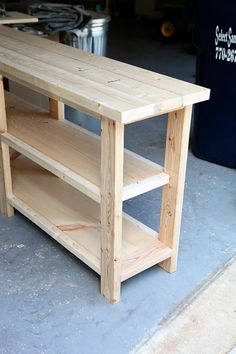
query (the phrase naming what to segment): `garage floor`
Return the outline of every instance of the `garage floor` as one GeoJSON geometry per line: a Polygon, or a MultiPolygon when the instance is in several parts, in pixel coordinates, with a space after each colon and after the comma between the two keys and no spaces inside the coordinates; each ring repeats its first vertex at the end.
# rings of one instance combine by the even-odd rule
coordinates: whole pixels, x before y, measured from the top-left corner
{"type": "MultiPolygon", "coordinates": [[[[110,305],[99,295],[99,279],[97,275],[43,232],[18,213],[14,218],[0,217],[0,354],[127,354],[140,342],[152,335],[158,325],[192,294],[214,273],[226,264],[236,252],[236,171],[196,159],[190,151],[189,154],[178,269],[175,274],[169,274],[156,266],[124,283],[122,287],[122,299],[118,305],[110,305]]],[[[115,28],[113,24],[110,37],[109,56],[127,62],[189,81],[194,83],[195,59],[188,44],[182,43],[168,45],[158,42],[155,37],[155,27],[141,23],[131,23],[129,27],[126,21],[115,28]]],[[[143,123],[133,124],[126,129],[126,146],[131,149],[155,161],[159,162],[163,161],[165,128],[165,117],[147,120],[143,123]]],[[[157,190],[135,198],[125,203],[125,211],[155,229],[158,225],[161,192],[157,190]]]]}
{"type": "Polygon", "coordinates": [[[236,354],[236,286],[235,282],[236,276],[236,257],[228,262],[227,266],[221,269],[207,282],[203,286],[198,294],[194,294],[194,299],[186,306],[181,308],[179,312],[170,318],[161,325],[157,330],[153,337],[140,347],[136,348],[132,354],[227,354],[236,354]]]}

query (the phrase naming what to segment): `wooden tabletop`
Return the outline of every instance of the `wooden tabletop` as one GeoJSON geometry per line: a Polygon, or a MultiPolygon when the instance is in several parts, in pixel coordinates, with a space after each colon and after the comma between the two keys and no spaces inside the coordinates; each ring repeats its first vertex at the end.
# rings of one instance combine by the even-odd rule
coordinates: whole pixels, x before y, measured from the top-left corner
{"type": "Polygon", "coordinates": [[[185,106],[209,99],[210,90],[205,88],[156,73],[107,58],[101,57],[42,38],[11,29],[5,26],[0,26],[0,73],[5,76],[35,89],[53,98],[58,99],[74,107],[98,117],[103,116],[116,120],[125,124],[140,120],[167,112],[179,109],[185,106]]]}
{"type": "Polygon", "coordinates": [[[19,12],[8,11],[6,17],[0,17],[0,25],[2,24],[6,25],[7,24],[26,23],[31,23],[38,22],[38,18],[33,16],[32,16],[19,12]]]}

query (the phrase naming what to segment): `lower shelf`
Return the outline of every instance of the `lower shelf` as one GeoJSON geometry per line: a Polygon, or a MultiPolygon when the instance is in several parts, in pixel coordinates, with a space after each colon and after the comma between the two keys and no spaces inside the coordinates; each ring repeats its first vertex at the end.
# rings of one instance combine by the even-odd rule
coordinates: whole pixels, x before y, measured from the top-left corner
{"type": "MultiPolygon", "coordinates": [[[[8,198],[9,203],[46,232],[71,252],[100,275],[100,235],[101,231],[100,218],[100,207],[101,206],[63,181],[26,158],[22,156],[12,162],[13,197],[8,198]]],[[[151,229],[124,213],[123,218],[122,264],[122,281],[170,257],[173,251],[158,240],[158,234],[151,229]]]]}

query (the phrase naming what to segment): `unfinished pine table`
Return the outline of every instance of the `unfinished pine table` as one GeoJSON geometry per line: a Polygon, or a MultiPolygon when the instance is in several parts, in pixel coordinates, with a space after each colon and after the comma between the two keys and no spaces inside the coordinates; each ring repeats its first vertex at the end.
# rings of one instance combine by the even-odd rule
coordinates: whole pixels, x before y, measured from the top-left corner
{"type": "Polygon", "coordinates": [[[4,94],[3,85],[1,80],[0,110],[1,148],[1,211],[9,216],[13,215],[13,208],[17,209],[90,267],[101,276],[101,292],[111,303],[119,302],[121,282],[150,267],[157,264],[169,272],[176,270],[183,198],[192,104],[209,99],[209,90],[201,87],[103,57],[98,56],[1,26],[0,31],[0,71],[1,75],[24,85],[50,98],[50,111],[47,112],[8,93],[4,94]],[[165,165],[162,167],[124,148],[124,131],[125,125],[163,114],[169,112],[166,144],[165,165]],[[163,191],[159,234],[137,220],[122,212],[122,201],[162,186],[163,191]],[[64,103],[96,117],[101,120],[101,138],[69,122],[64,119],[64,103]],[[9,147],[22,155],[10,161],[9,147]]]}

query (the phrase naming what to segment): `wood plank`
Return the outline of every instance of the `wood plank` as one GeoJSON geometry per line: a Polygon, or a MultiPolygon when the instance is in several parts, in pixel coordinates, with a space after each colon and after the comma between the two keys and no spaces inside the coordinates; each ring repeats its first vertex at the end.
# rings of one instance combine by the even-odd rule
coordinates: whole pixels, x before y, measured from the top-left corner
{"type": "Polygon", "coordinates": [[[124,257],[122,264],[122,282],[133,276],[167,259],[172,255],[173,251],[158,240],[156,240],[152,247],[148,247],[137,251],[130,255],[124,257]]]}
{"type": "Polygon", "coordinates": [[[177,266],[177,262],[181,221],[182,210],[184,190],[185,176],[188,150],[189,136],[192,108],[193,107],[189,106],[181,110],[169,114],[168,123],[166,144],[165,165],[165,170],[170,176],[170,182],[163,189],[162,203],[160,225],[160,241],[173,250],[173,254],[172,257],[159,264],[161,267],[170,272],[174,272],[177,266]]]}
{"type": "Polygon", "coordinates": [[[101,293],[112,303],[116,303],[120,301],[121,281],[121,266],[122,244],[122,202],[123,180],[124,150],[124,126],[117,122],[103,118],[101,122],[101,129],[102,133],[101,138],[101,293]]]}
{"type": "Polygon", "coordinates": [[[65,106],[62,102],[55,100],[51,98],[49,98],[49,106],[50,114],[51,118],[58,120],[62,120],[65,119],[65,106]]]}
{"type": "MultiPolygon", "coordinates": [[[[100,209],[99,205],[64,182],[23,156],[22,156],[12,162],[13,196],[9,197],[9,202],[18,210],[79,258],[100,275],[100,268],[101,246],[100,242],[101,234],[100,209]]],[[[152,263],[157,264],[158,260],[162,259],[163,254],[169,255],[170,250],[158,241],[158,234],[145,225],[124,213],[123,214],[123,219],[122,262],[122,270],[121,279],[122,281],[152,265],[152,263]]]]}
{"type": "Polygon", "coordinates": [[[22,154],[46,169],[85,194],[94,200],[98,202],[100,201],[100,189],[95,185],[86,179],[82,177],[73,171],[69,168],[65,167],[63,164],[59,163],[52,158],[47,155],[28,145],[8,133],[4,133],[1,137],[2,141],[4,142],[22,154]]]}
{"type": "MultiPolygon", "coordinates": [[[[11,179],[10,162],[9,147],[1,142],[0,145],[0,212],[10,217],[14,215],[14,211],[11,205],[7,201],[6,197],[11,194],[11,179]]],[[[6,114],[5,99],[3,83],[3,78],[4,77],[0,76],[0,132],[1,134],[7,130],[6,114]]]]}
{"type": "MultiPolygon", "coordinates": [[[[2,155],[1,146],[0,148],[0,211],[2,214],[6,214],[6,197],[5,190],[4,175],[3,166],[2,155]]],[[[0,117],[1,133],[5,131],[6,129],[5,106],[5,101],[3,87],[3,78],[4,77],[0,76],[0,117]]]]}
{"type": "MultiPolygon", "coordinates": [[[[6,198],[11,197],[12,195],[12,180],[11,175],[10,156],[9,149],[8,145],[1,141],[1,148],[2,154],[3,168],[4,176],[5,188],[6,198]]],[[[7,217],[12,216],[14,215],[14,211],[12,207],[11,207],[9,203],[7,203],[7,217]]]]}
{"type": "Polygon", "coordinates": [[[169,175],[163,172],[160,172],[157,179],[157,176],[152,176],[148,178],[147,178],[139,183],[135,183],[131,185],[124,186],[123,189],[123,195],[122,197],[123,201],[130,199],[134,197],[152,190],[163,186],[169,183],[169,175]]]}
{"type": "Polygon", "coordinates": [[[96,272],[99,273],[100,271],[100,264],[99,259],[95,256],[78,242],[76,242],[68,235],[64,232],[60,230],[60,228],[56,226],[40,213],[39,213],[33,209],[27,204],[23,202],[15,196],[7,197],[10,204],[35,224],[52,237],[69,251],[72,253],[96,272]]]}
{"type": "Polygon", "coordinates": [[[118,68],[114,67],[115,61],[105,62],[106,66],[98,57],[98,64],[94,65],[96,61],[87,53],[87,62],[83,54],[74,56],[75,52],[70,50],[71,48],[52,42],[53,57],[49,48],[50,43],[38,37],[35,43],[32,38],[20,34],[15,37],[11,31],[3,29],[0,33],[2,47],[1,49],[3,57],[0,61],[0,66],[4,72],[18,80],[38,89],[42,91],[48,90],[49,95],[53,93],[53,98],[60,97],[66,103],[70,103],[73,107],[85,109],[97,115],[101,114],[112,119],[127,123],[152,116],[184,106],[186,103],[204,100],[209,98],[209,90],[193,85],[152,73],[152,81],[150,77],[151,73],[142,69],[137,68],[129,74],[130,67],[122,66],[123,71],[119,68],[122,63],[117,63],[118,68]],[[14,70],[10,70],[10,63],[14,63],[14,70]],[[149,80],[141,78],[145,72],[149,80]],[[160,81],[163,87],[158,86],[160,81]],[[52,85],[50,91],[48,84],[52,85]],[[73,97],[71,90],[75,93],[73,97]],[[66,58],[66,51],[69,53],[66,58]],[[17,57],[17,62],[13,57],[17,57]],[[42,74],[47,72],[47,76],[42,74]],[[35,50],[31,49],[33,45],[35,50]]]}
{"type": "MultiPolygon", "coordinates": [[[[76,77],[83,82],[90,82],[92,88],[96,85],[101,89],[101,87],[108,88],[110,92],[114,94],[119,101],[120,95],[125,93],[126,97],[129,98],[130,102],[134,102],[134,97],[136,103],[151,104],[155,102],[156,105],[160,101],[172,99],[177,99],[181,101],[175,94],[146,83],[139,84],[136,80],[124,77],[114,72],[107,71],[98,67],[94,67],[89,64],[79,61],[69,57],[65,61],[65,57],[58,52],[51,55],[49,49],[45,49],[42,45],[39,49],[37,46],[35,51],[30,50],[29,45],[29,39],[21,41],[15,39],[15,36],[2,36],[1,42],[4,47],[10,50],[15,50],[20,54],[27,55],[27,57],[37,60],[45,64],[45,70],[48,65],[53,66],[72,74],[74,78],[76,77]]],[[[34,42],[31,36],[32,45],[34,46],[34,42]]]]}
{"type": "Polygon", "coordinates": [[[7,210],[6,203],[6,198],[5,189],[4,176],[3,165],[2,156],[2,152],[0,148],[0,210],[1,214],[7,214],[6,208],[7,210]]]}
{"type": "Polygon", "coordinates": [[[3,81],[3,77],[4,76],[0,75],[0,133],[2,133],[6,131],[7,129],[6,112],[5,95],[3,81]]]}
{"type": "MultiPolygon", "coordinates": [[[[146,114],[153,114],[154,107],[143,99],[133,97],[128,94],[100,84],[95,81],[91,81],[84,78],[80,75],[74,75],[69,72],[69,67],[65,69],[61,69],[56,66],[56,62],[49,64],[44,63],[40,60],[33,59],[25,54],[26,50],[23,50],[22,53],[16,52],[13,45],[5,39],[3,47],[3,41],[0,37],[1,44],[0,51],[0,71],[7,77],[29,87],[50,97],[64,102],[80,110],[84,109],[92,113],[109,117],[120,122],[128,114],[133,114],[140,117],[146,114]],[[12,47],[11,51],[4,47],[12,47]]],[[[178,101],[177,107],[180,101],[178,97],[174,97],[174,101],[178,101]]],[[[33,53],[35,51],[29,46],[29,52],[33,53]]],[[[176,102],[174,102],[172,107],[176,107],[176,102]]]]}
{"type": "MultiPolygon", "coordinates": [[[[146,84],[153,89],[158,88],[185,97],[184,101],[185,101],[184,105],[196,103],[197,102],[187,101],[193,99],[194,94],[200,94],[200,91],[207,96],[207,92],[209,96],[209,90],[202,87],[151,71],[115,60],[109,58],[98,56],[92,53],[85,53],[84,51],[63,45],[64,44],[55,45],[45,41],[43,42],[37,37],[33,42],[36,47],[49,50],[55,54],[59,54],[64,57],[64,60],[73,59],[80,63],[80,70],[89,70],[94,67],[98,72],[101,70],[106,71],[105,76],[111,81],[115,79],[111,74],[120,75],[119,79],[127,78],[134,80],[141,85],[146,84]]],[[[26,42],[27,43],[30,39],[20,32],[17,36],[18,41],[26,42]]],[[[12,32],[4,28],[1,33],[12,38],[12,32]]]]}
{"type": "MultiPolygon", "coordinates": [[[[46,112],[26,103],[10,94],[6,94],[8,123],[8,133],[4,134],[3,138],[6,143],[61,178],[88,195],[96,201],[100,201],[100,171],[101,149],[100,137],[66,121],[56,121],[49,119],[49,114],[46,112]]],[[[162,167],[132,152],[125,150],[124,177],[124,181],[123,200],[125,200],[168,183],[170,177],[164,172],[162,167]]]]}
{"type": "Polygon", "coordinates": [[[33,23],[38,22],[38,18],[34,16],[28,15],[20,12],[12,11],[7,11],[7,16],[5,17],[0,17],[0,25],[14,24],[19,23],[33,23]]]}

